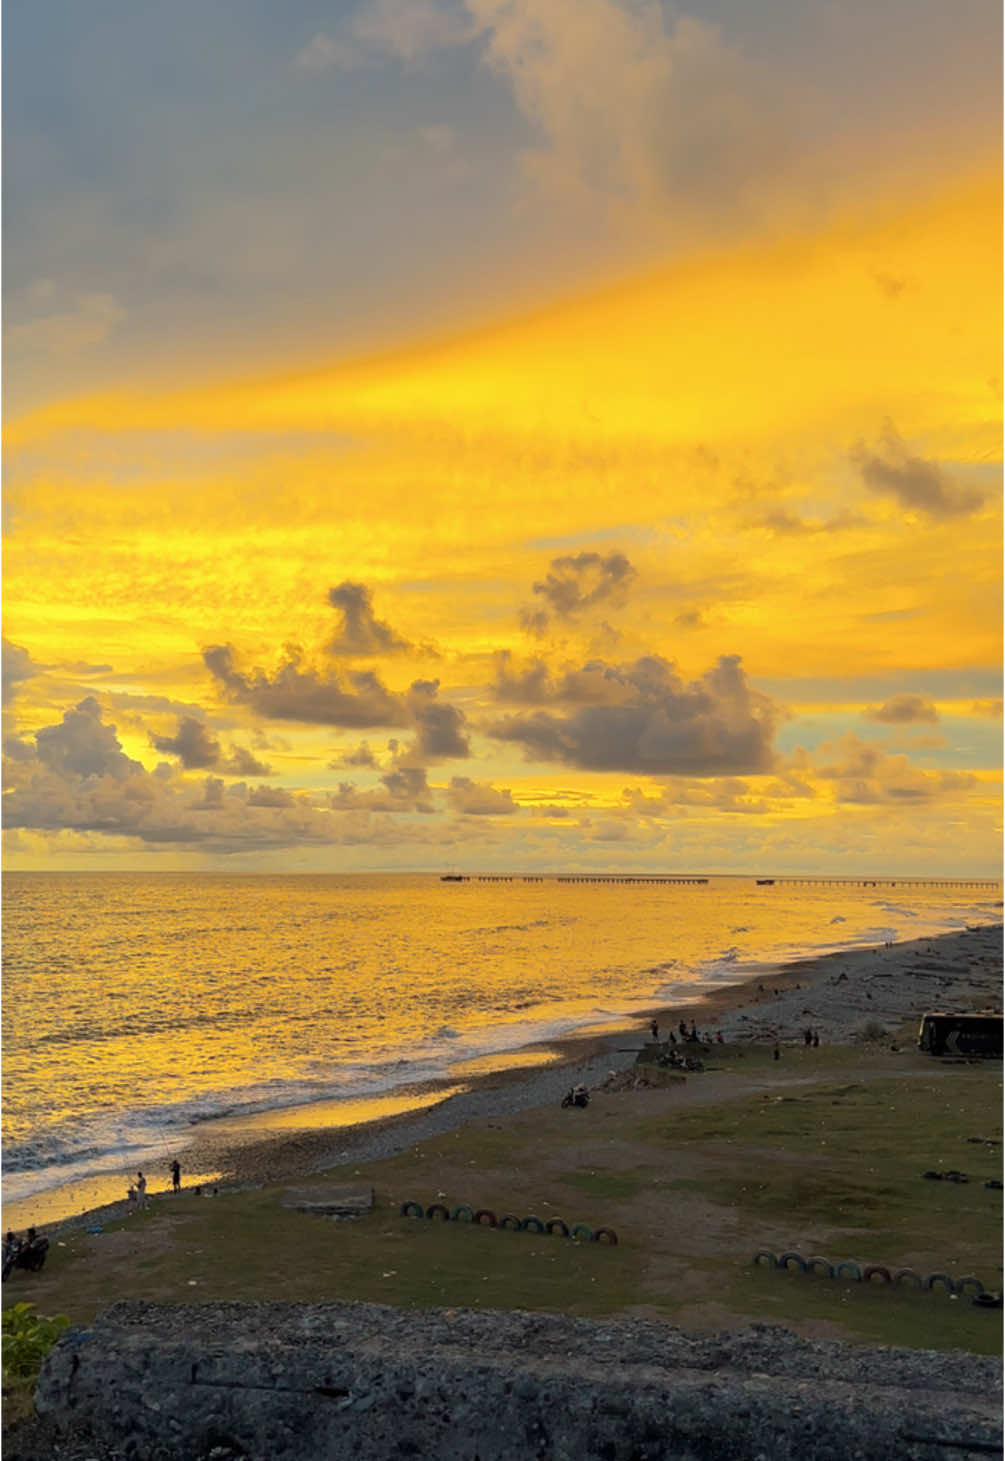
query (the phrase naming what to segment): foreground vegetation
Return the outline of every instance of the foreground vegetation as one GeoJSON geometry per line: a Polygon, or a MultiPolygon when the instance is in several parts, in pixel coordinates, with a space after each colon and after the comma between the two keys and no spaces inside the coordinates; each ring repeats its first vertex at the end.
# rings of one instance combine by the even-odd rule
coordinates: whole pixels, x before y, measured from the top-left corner
{"type": "Polygon", "coordinates": [[[42,1274],[16,1274],[5,1287],[5,1300],[30,1298],[44,1311],[62,1310],[81,1324],[117,1297],[172,1302],[356,1299],[410,1306],[527,1308],[590,1315],[635,1312],[692,1328],[715,1329],[768,1319],[806,1333],[919,1347],[1001,1351],[1001,1315],[940,1292],[921,1292],[756,1268],[752,1257],[760,1247],[979,1277],[988,1289],[1002,1287],[1001,1192],[984,1188],[984,1180],[1001,1174],[1001,1066],[939,1065],[909,1050],[894,1054],[884,1047],[787,1052],[778,1064],[764,1051],[717,1050],[717,1069],[672,1089],[597,1095],[587,1111],[550,1110],[477,1123],[384,1161],[332,1174],[333,1180],[375,1187],[376,1209],[364,1218],[332,1222],[282,1207],[282,1188],[160,1197],[149,1210],[90,1234],[78,1229],[56,1236],[42,1274]],[[618,1246],[399,1216],[403,1200],[439,1200],[509,1213],[609,1225],[619,1234],[618,1246]],[[967,1170],[970,1182],[925,1181],[924,1170],[967,1170]]]}

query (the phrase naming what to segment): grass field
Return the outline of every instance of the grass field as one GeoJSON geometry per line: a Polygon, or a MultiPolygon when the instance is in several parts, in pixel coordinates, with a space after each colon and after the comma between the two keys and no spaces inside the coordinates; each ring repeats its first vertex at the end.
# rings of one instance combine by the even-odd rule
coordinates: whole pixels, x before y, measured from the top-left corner
{"type": "Polygon", "coordinates": [[[761,1051],[716,1051],[717,1070],[690,1079],[686,1088],[598,1094],[585,1112],[551,1109],[476,1123],[387,1160],[332,1174],[334,1181],[375,1187],[376,1209],[364,1218],[332,1222],[282,1207],[281,1188],[160,1197],[148,1210],[91,1235],[81,1230],[61,1234],[41,1275],[16,1274],[5,1286],[4,1304],[31,1298],[43,1313],[64,1312],[80,1324],[118,1298],[142,1298],[166,1302],[357,1299],[398,1305],[538,1309],[585,1315],[635,1312],[700,1330],[726,1328],[757,1320],[783,1323],[803,1333],[919,1347],[1001,1352],[1000,1312],[972,1307],[970,1299],[756,1268],[752,1259],[759,1247],[980,1278],[987,1288],[1002,1287],[1002,1194],[982,1184],[1001,1172],[1001,1066],[938,1065],[912,1051],[858,1048],[787,1052],[780,1063],[761,1051]],[[444,1202],[615,1228],[618,1246],[398,1216],[404,1199],[428,1203],[444,1202]],[[967,1184],[923,1180],[922,1171],[940,1168],[968,1171],[967,1184]]]}

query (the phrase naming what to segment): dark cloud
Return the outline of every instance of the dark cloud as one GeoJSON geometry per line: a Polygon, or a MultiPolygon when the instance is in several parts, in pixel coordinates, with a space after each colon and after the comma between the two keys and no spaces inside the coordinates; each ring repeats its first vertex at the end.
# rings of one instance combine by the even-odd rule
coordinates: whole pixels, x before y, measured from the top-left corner
{"type": "Polygon", "coordinates": [[[373,613],[370,590],[362,583],[346,581],[328,590],[329,603],[342,614],[342,624],[331,642],[330,649],[336,654],[351,657],[404,652],[411,648],[410,643],[396,634],[386,622],[376,619],[373,613]]]}
{"type": "Polygon", "coordinates": [[[533,592],[543,599],[543,604],[522,611],[521,622],[529,632],[540,635],[546,632],[552,617],[568,620],[604,601],[622,602],[636,573],[626,556],[618,551],[605,557],[593,551],[553,558],[545,580],[533,583],[533,592]]]}
{"type": "Polygon", "coordinates": [[[0,679],[2,679],[2,702],[7,705],[17,692],[18,684],[40,673],[43,667],[35,663],[26,649],[4,638],[2,642],[2,660],[0,660],[0,679]]]}
{"type": "Polygon", "coordinates": [[[244,747],[233,746],[230,755],[221,760],[218,768],[227,775],[238,776],[266,776],[274,774],[272,767],[256,758],[252,752],[244,747]]]}
{"type": "MultiPolygon", "coordinates": [[[[500,651],[494,656],[496,677],[491,689],[495,698],[501,701],[523,704],[620,704],[631,700],[637,692],[637,683],[626,674],[625,667],[610,664],[598,659],[591,660],[581,667],[567,668],[555,677],[541,659],[533,659],[523,668],[516,666],[509,651],[500,651]]],[[[644,674],[647,661],[641,658],[632,668],[636,677],[644,674]]]]}
{"type": "Polygon", "coordinates": [[[500,701],[524,704],[535,704],[544,703],[554,698],[554,690],[548,668],[541,659],[534,659],[521,668],[516,666],[511,651],[502,649],[494,655],[495,679],[492,689],[493,696],[500,701]]]}
{"type": "Polygon", "coordinates": [[[878,707],[869,707],[863,713],[864,717],[871,720],[888,724],[935,723],[939,722],[939,714],[934,704],[917,694],[901,693],[893,697],[878,707]]]}
{"type": "Polygon", "coordinates": [[[173,737],[150,734],[150,744],[163,754],[176,755],[186,769],[207,769],[217,766],[221,753],[220,743],[212,734],[204,723],[194,717],[186,716],[179,720],[176,733],[173,737]]]}
{"type": "Polygon", "coordinates": [[[295,796],[290,792],[281,788],[271,788],[263,786],[259,786],[248,794],[247,803],[251,806],[283,808],[295,805],[295,796]]]}
{"type": "Polygon", "coordinates": [[[381,777],[381,786],[361,792],[351,783],[341,783],[336,793],[331,794],[329,801],[333,808],[341,810],[361,810],[399,813],[412,812],[431,814],[434,810],[425,769],[413,767],[394,768],[381,777]]]}
{"type": "Polygon", "coordinates": [[[590,688],[603,688],[605,699],[561,715],[542,710],[525,715],[509,715],[489,726],[489,734],[498,739],[522,744],[527,759],[556,760],[586,769],[626,771],[654,775],[681,774],[701,777],[770,771],[774,763],[772,741],[779,710],[768,698],[749,688],[737,656],[724,657],[696,683],[684,684],[670,663],[655,655],[621,666],[590,665],[586,669],[590,688]]]}
{"type": "Polygon", "coordinates": [[[149,735],[151,746],[163,754],[177,756],[185,769],[215,769],[224,774],[238,776],[272,775],[271,767],[259,760],[247,749],[236,746],[225,756],[219,741],[202,721],[191,715],[179,718],[176,734],[172,736],[149,735]]]}
{"type": "Polygon", "coordinates": [[[829,519],[807,519],[784,509],[777,509],[759,519],[755,525],[765,528],[779,536],[802,536],[841,531],[861,525],[862,519],[855,514],[843,513],[829,519]]]}
{"type": "Polygon", "coordinates": [[[35,749],[16,736],[7,736],[3,742],[3,755],[10,760],[23,762],[35,759],[35,749]]]}
{"type": "Polygon", "coordinates": [[[465,715],[459,708],[437,699],[439,681],[417,681],[411,685],[407,698],[416,730],[416,740],[407,753],[408,759],[436,760],[466,758],[471,754],[469,741],[464,733],[465,715]]]}
{"type": "Polygon", "coordinates": [[[376,768],[378,764],[375,754],[367,742],[363,741],[352,751],[344,753],[328,763],[328,769],[336,770],[342,767],[376,768]]]}
{"type": "Polygon", "coordinates": [[[39,761],[54,772],[83,778],[107,776],[122,780],[143,769],[140,764],[123,754],[114,726],[103,724],[101,708],[96,700],[89,696],[65,714],[60,725],[45,727],[36,733],[36,753],[39,761]]]}
{"type": "Polygon", "coordinates": [[[410,717],[403,701],[387,689],[372,671],[350,673],[346,678],[349,688],[345,687],[335,670],[323,675],[304,663],[303,651],[296,645],[288,646],[279,668],[271,675],[258,668],[248,675],[237,671],[232,646],[209,646],[203,652],[204,663],[232,701],[244,704],[266,718],[350,727],[393,726],[409,724],[410,717]]]}
{"type": "MultiPolygon", "coordinates": [[[[407,822],[394,831],[385,819],[373,817],[365,797],[347,798],[349,811],[334,810],[334,803],[318,808],[306,795],[260,786],[250,789],[243,783],[228,786],[220,776],[208,775],[195,785],[165,762],[150,773],[123,753],[113,726],[103,724],[98,703],[90,698],[64,715],[62,722],[37,732],[35,752],[23,741],[15,760],[8,762],[3,816],[6,827],[54,835],[64,830],[127,838],[151,846],[172,845],[224,855],[292,847],[453,840],[459,833],[432,829],[423,833],[407,822]]],[[[389,773],[374,800],[381,799],[387,811],[433,811],[423,769],[399,769],[389,773]]]]}
{"type": "Polygon", "coordinates": [[[488,782],[477,782],[465,777],[452,777],[446,793],[447,804],[455,811],[467,815],[508,815],[520,810],[508,788],[498,789],[488,782]]]}
{"type": "Polygon", "coordinates": [[[850,454],[866,485],[877,493],[894,495],[906,508],[923,511],[934,517],[941,518],[968,513],[979,507],[985,498],[979,491],[955,484],[937,463],[910,455],[892,423],[887,422],[878,450],[871,450],[860,442],[850,454]]]}

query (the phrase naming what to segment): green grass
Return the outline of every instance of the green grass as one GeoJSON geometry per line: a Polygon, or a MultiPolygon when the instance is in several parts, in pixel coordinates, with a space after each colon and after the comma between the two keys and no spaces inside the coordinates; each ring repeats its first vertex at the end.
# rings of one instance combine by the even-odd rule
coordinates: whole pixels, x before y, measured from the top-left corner
{"type": "Polygon", "coordinates": [[[414,1307],[525,1308],[598,1316],[643,1307],[688,1324],[703,1324],[703,1305],[717,1324],[770,1320],[876,1342],[999,1352],[1000,1315],[939,1294],[903,1292],[754,1269],[752,1255],[761,1246],[955,1274],[975,1273],[988,1287],[1001,1287],[1001,1196],[981,1184],[999,1169],[1001,1149],[969,1144],[967,1136],[1001,1137],[1001,1084],[997,1067],[940,1067],[878,1051],[788,1049],[779,1063],[761,1050],[722,1054],[724,1096],[713,1105],[683,1105],[677,1091],[596,1100],[586,1113],[548,1110],[466,1128],[335,1178],[375,1186],[379,1205],[363,1219],[334,1223],[281,1207],[282,1188],[158,1199],[147,1213],[110,1226],[98,1237],[74,1231],[53,1244],[44,1272],[11,1278],[4,1300],[32,1299],[43,1312],[66,1312],[80,1324],[118,1297],[173,1302],[357,1299],[414,1307]],[[445,1203],[615,1227],[622,1241],[615,1247],[398,1216],[405,1198],[429,1205],[442,1191],[445,1203]],[[970,1172],[969,1185],[922,1181],[921,1172],[940,1165],[970,1172]]]}
{"type": "Polygon", "coordinates": [[[833,1280],[824,1277],[757,1268],[752,1263],[724,1266],[715,1263],[703,1265],[708,1274],[708,1294],[735,1311],[758,1315],[762,1322],[786,1323],[816,1321],[852,1329],[859,1338],[875,1344],[938,1349],[963,1349],[974,1353],[1001,1354],[1002,1344],[1000,1311],[975,1308],[968,1300],[952,1298],[940,1291],[935,1293],[833,1280]]]}

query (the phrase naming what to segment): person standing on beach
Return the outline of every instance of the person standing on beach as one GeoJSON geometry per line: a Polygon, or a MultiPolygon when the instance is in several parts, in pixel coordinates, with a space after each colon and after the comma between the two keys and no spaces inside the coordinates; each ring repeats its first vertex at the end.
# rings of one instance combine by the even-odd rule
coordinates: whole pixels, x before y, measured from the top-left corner
{"type": "Polygon", "coordinates": [[[657,1020],[654,1018],[651,1022],[650,1027],[652,1038],[654,1042],[658,1041],[659,1028],[657,1020]]]}
{"type": "Polygon", "coordinates": [[[180,1164],[176,1157],[170,1164],[170,1169],[172,1180],[172,1188],[175,1193],[180,1192],[181,1184],[180,1180],[181,1174],[180,1164]]]}
{"type": "Polygon", "coordinates": [[[145,1210],[146,1204],[146,1193],[147,1183],[142,1171],[138,1171],[136,1185],[136,1201],[137,1209],[141,1211],[145,1210]]]}

